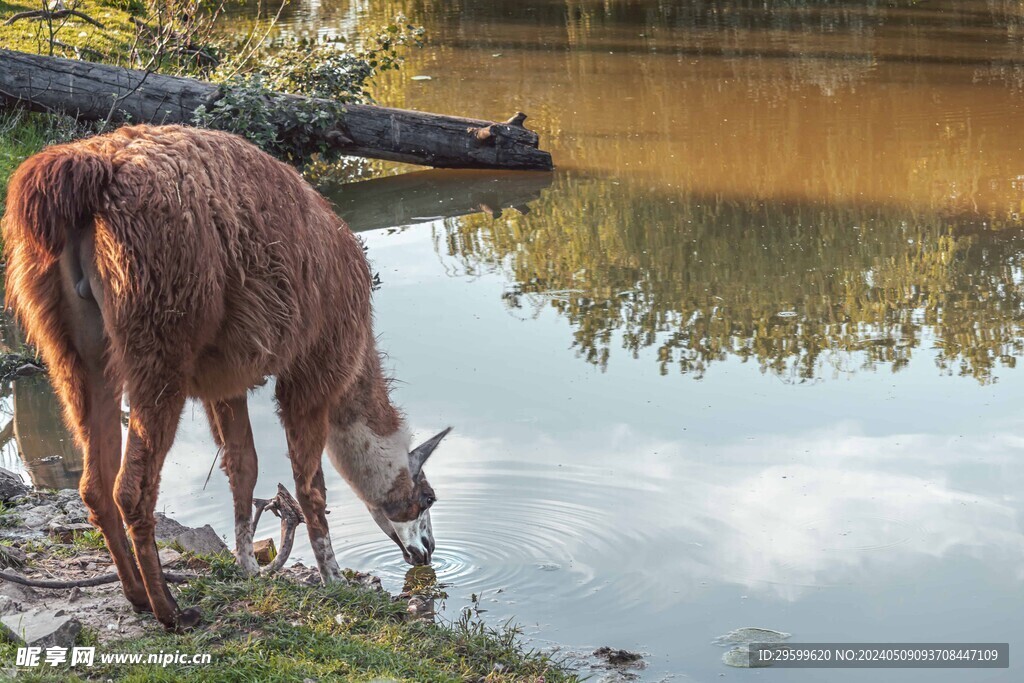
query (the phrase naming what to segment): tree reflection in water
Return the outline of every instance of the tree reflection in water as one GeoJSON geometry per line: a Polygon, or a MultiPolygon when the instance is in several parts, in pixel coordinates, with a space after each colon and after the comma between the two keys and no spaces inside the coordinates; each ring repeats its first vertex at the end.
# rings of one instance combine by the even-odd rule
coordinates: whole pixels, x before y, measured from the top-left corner
{"type": "Polygon", "coordinates": [[[909,363],[916,349],[933,347],[936,364],[944,372],[991,381],[999,364],[1012,367],[1021,351],[1023,234],[1011,220],[993,228],[990,218],[901,208],[653,195],[617,182],[562,175],[528,215],[508,214],[496,220],[480,215],[447,222],[441,251],[458,259],[466,272],[503,271],[513,283],[503,298],[509,308],[551,306],[572,323],[574,346],[585,360],[605,369],[617,347],[635,357],[651,347],[663,374],[673,367],[701,378],[713,362],[733,356],[758,362],[762,370],[806,381],[828,372],[889,367],[895,372],[909,363]]]}

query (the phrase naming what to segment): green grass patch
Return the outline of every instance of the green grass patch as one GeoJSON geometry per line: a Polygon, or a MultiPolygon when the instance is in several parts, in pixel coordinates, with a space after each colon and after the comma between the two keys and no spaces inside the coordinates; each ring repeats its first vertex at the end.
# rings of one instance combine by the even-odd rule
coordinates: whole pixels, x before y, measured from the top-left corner
{"type": "Polygon", "coordinates": [[[0,216],[2,216],[8,182],[11,175],[21,162],[50,144],[71,139],[76,133],[76,124],[68,117],[29,113],[18,111],[0,112],[0,216]]]}
{"type": "Polygon", "coordinates": [[[27,0],[0,0],[0,46],[11,50],[73,58],[78,55],[91,60],[110,61],[112,57],[128,54],[136,36],[136,29],[131,20],[132,14],[125,9],[126,3],[105,2],[98,0],[72,0],[66,3],[67,7],[76,9],[102,24],[102,29],[80,18],[72,16],[50,22],[31,18],[21,19],[10,25],[4,25],[5,21],[17,13],[42,9],[42,2],[27,0]],[[51,51],[51,28],[56,42],[51,51]]]}

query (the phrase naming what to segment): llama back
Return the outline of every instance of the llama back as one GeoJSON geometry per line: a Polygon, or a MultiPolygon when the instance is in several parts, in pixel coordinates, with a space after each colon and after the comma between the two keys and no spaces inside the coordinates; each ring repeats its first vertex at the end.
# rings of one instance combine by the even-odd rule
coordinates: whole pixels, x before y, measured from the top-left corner
{"type": "MultiPolygon", "coordinates": [[[[162,365],[176,365],[197,379],[191,393],[213,397],[279,372],[314,352],[327,352],[344,341],[362,347],[368,343],[370,274],[358,242],[321,197],[292,169],[234,135],[174,126],[135,126],[72,144],[48,149],[27,162],[15,176],[3,231],[13,268],[8,271],[8,292],[32,289],[10,286],[12,278],[43,280],[40,273],[52,270],[70,235],[84,230],[92,241],[92,258],[103,293],[103,311],[113,367],[129,368],[133,359],[156,353],[169,354],[162,365]],[[365,330],[351,324],[353,319],[367,321],[365,330]],[[47,188],[46,181],[57,177],[56,191],[47,188]]],[[[41,303],[10,301],[18,312],[51,300],[42,294],[41,303]]],[[[126,370],[124,379],[132,384],[132,370],[126,370]]]]}

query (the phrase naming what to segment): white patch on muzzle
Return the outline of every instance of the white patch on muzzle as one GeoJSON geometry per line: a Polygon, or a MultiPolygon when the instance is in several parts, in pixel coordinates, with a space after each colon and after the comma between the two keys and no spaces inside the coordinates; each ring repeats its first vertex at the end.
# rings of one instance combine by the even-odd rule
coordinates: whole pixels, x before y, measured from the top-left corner
{"type": "Polygon", "coordinates": [[[434,546],[430,514],[429,509],[423,511],[415,520],[408,522],[398,522],[389,520],[402,546],[413,558],[421,557],[423,561],[428,562],[434,546]]]}

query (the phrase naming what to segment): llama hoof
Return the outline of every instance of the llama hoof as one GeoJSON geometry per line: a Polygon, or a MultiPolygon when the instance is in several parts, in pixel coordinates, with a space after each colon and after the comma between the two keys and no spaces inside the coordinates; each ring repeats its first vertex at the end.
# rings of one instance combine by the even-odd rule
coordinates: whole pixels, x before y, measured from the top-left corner
{"type": "Polygon", "coordinates": [[[140,595],[132,594],[125,594],[126,598],[132,606],[133,612],[138,614],[145,613],[152,613],[152,607],[147,596],[144,592],[140,595]]]}
{"type": "Polygon", "coordinates": [[[260,573],[260,569],[254,555],[242,556],[236,554],[236,563],[240,570],[243,576],[248,577],[258,576],[260,573]]]}
{"type": "Polygon", "coordinates": [[[197,626],[202,619],[202,613],[196,608],[188,608],[177,613],[177,622],[175,631],[182,632],[190,630],[197,626]]]}

